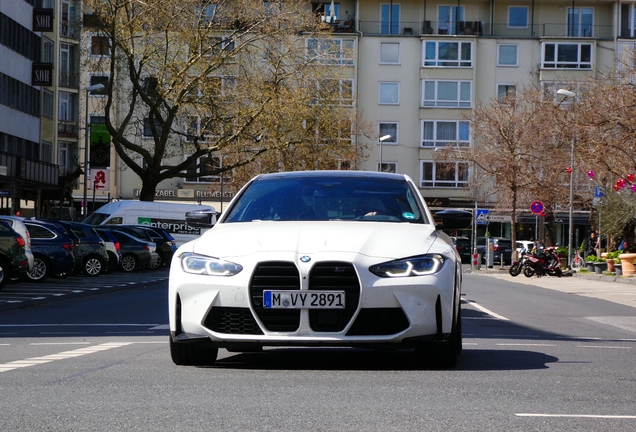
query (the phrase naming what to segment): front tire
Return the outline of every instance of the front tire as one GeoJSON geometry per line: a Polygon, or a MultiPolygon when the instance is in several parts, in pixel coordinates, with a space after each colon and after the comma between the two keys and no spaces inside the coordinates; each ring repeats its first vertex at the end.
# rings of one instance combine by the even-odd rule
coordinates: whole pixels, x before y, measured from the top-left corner
{"type": "Polygon", "coordinates": [[[126,272],[131,272],[137,269],[138,267],[137,259],[132,255],[126,255],[122,257],[121,265],[121,269],[126,272]]]}
{"type": "Polygon", "coordinates": [[[509,270],[509,274],[514,277],[518,276],[521,272],[521,263],[517,262],[516,262],[514,263],[513,263],[509,270]]]}
{"type": "Polygon", "coordinates": [[[199,343],[178,343],[173,341],[172,337],[169,337],[169,345],[171,358],[175,365],[188,366],[212,366],[216,361],[219,349],[199,343]]]}
{"type": "Polygon", "coordinates": [[[27,278],[32,281],[37,282],[41,282],[45,280],[48,276],[50,272],[50,267],[48,263],[44,258],[35,255],[34,260],[34,265],[32,270],[27,273],[27,278]]]}
{"type": "Polygon", "coordinates": [[[102,273],[104,266],[102,261],[99,257],[95,256],[88,256],[84,261],[82,269],[83,274],[90,277],[95,277],[102,273]]]}
{"type": "Polygon", "coordinates": [[[154,264],[150,264],[149,263],[148,268],[152,270],[158,269],[162,267],[164,263],[162,258],[161,254],[158,254],[158,258],[156,263],[154,264]]]}
{"type": "Polygon", "coordinates": [[[9,278],[8,268],[9,270],[9,268],[4,260],[0,260],[0,291],[6,285],[9,278]]]}

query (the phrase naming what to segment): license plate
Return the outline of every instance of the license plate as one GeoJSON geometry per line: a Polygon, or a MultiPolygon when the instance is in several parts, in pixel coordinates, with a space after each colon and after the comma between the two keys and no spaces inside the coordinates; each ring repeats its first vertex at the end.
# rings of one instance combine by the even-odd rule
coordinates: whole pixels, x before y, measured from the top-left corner
{"type": "Polygon", "coordinates": [[[303,309],[343,309],[345,306],[345,291],[263,291],[263,302],[264,308],[303,309]]]}

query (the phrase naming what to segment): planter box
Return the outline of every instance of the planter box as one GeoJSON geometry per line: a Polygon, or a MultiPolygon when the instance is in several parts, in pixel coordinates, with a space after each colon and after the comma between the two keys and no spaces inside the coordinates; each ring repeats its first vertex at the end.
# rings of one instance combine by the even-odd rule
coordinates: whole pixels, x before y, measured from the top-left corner
{"type": "Polygon", "coordinates": [[[587,270],[592,273],[593,272],[595,271],[594,263],[590,262],[591,263],[586,263],[587,270]]]}
{"type": "Polygon", "coordinates": [[[596,274],[602,274],[607,268],[607,263],[605,262],[595,262],[594,265],[594,270],[596,274]]]}
{"type": "Polygon", "coordinates": [[[616,264],[614,265],[616,276],[622,276],[622,268],[621,264],[616,264]]]}

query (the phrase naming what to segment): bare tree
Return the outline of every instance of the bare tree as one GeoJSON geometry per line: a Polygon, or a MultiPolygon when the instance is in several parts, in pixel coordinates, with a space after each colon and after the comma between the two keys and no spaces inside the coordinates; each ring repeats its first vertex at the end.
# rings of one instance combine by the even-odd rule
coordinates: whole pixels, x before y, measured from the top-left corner
{"type": "Polygon", "coordinates": [[[359,153],[352,152],[351,137],[359,132],[353,129],[353,90],[347,75],[350,68],[332,66],[351,49],[332,40],[331,60],[324,51],[317,53],[310,50],[308,39],[329,42],[329,28],[315,19],[309,2],[297,0],[282,2],[257,2],[250,0],[181,0],[177,2],[161,0],[85,0],[85,4],[91,13],[85,17],[85,25],[109,41],[108,55],[89,64],[92,69],[107,72],[111,78],[105,92],[104,107],[107,127],[119,157],[142,181],[140,200],[153,200],[155,188],[161,181],[176,177],[196,178],[214,176],[246,166],[270,151],[284,155],[282,166],[264,165],[267,170],[315,168],[316,156],[321,155],[321,164],[334,165],[338,160],[356,159],[359,153]],[[330,89],[329,99],[324,96],[326,87],[330,89]],[[220,158],[223,163],[210,163],[220,158]]]}

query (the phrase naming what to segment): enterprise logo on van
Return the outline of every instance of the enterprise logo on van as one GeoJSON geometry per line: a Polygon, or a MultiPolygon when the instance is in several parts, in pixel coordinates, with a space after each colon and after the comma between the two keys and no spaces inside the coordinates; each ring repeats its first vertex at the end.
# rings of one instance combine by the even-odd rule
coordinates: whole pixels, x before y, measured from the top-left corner
{"type": "Polygon", "coordinates": [[[196,228],[188,225],[185,221],[181,220],[161,219],[157,218],[145,217],[138,217],[138,224],[150,226],[157,227],[164,229],[170,233],[175,234],[185,234],[200,235],[201,233],[200,228],[196,228]]]}

